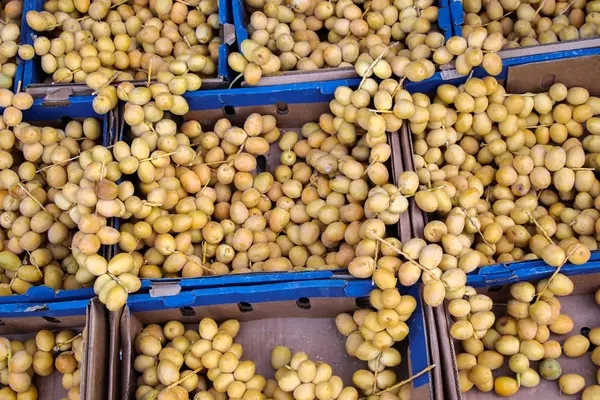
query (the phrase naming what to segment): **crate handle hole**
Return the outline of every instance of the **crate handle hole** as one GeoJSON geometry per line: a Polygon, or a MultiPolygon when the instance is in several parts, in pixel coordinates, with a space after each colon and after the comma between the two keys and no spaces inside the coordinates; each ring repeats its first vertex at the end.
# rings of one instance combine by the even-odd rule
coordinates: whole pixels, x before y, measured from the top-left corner
{"type": "Polygon", "coordinates": [[[223,109],[223,114],[224,114],[226,118],[234,118],[236,115],[235,107],[231,106],[224,106],[223,109]]]}
{"type": "Polygon", "coordinates": [[[589,334],[591,330],[590,328],[586,326],[587,327],[582,327],[580,330],[580,334],[586,337],[586,338],[589,337],[589,334]]]}
{"type": "Polygon", "coordinates": [[[500,286],[496,285],[497,286],[492,286],[488,288],[488,291],[491,292],[497,292],[501,291],[503,286],[501,284],[500,286]]]}
{"type": "Polygon", "coordinates": [[[277,103],[276,104],[276,110],[278,114],[283,115],[288,114],[289,110],[287,103],[279,102],[277,103]]]}
{"type": "Polygon", "coordinates": [[[253,308],[251,304],[247,302],[242,302],[238,303],[238,308],[240,312],[244,313],[248,313],[253,311],[253,308]]]}
{"type": "Polygon", "coordinates": [[[256,160],[257,168],[256,168],[258,173],[266,172],[267,170],[267,160],[265,156],[263,155],[258,155],[260,156],[256,156],[256,160]]]}
{"type": "Polygon", "coordinates": [[[56,324],[62,323],[61,322],[60,320],[53,317],[49,317],[45,316],[43,317],[42,318],[48,322],[56,324]]]}
{"type": "Polygon", "coordinates": [[[545,75],[541,77],[540,84],[540,88],[543,89],[547,89],[551,87],[555,82],[555,75],[551,74],[553,75],[545,75]]]}
{"type": "Polygon", "coordinates": [[[187,317],[192,317],[196,315],[196,314],[195,310],[191,307],[180,307],[179,310],[182,316],[187,317]]]}
{"type": "Polygon", "coordinates": [[[368,297],[360,297],[355,299],[355,303],[358,308],[368,308],[371,306],[370,301],[368,297]]]}
{"type": "Polygon", "coordinates": [[[308,310],[312,309],[311,308],[311,306],[310,299],[308,298],[305,297],[298,299],[296,302],[297,307],[301,309],[308,310]]]}

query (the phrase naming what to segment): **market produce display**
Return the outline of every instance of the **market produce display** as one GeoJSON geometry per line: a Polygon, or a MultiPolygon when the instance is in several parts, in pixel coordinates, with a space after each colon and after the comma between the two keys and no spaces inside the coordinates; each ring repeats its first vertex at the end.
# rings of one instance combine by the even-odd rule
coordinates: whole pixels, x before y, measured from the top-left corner
{"type": "MultiPolygon", "coordinates": [[[[595,172],[600,162],[600,102],[595,85],[542,74],[536,93],[510,89],[517,73],[507,74],[499,53],[504,49],[592,38],[599,29],[597,1],[463,1],[464,24],[439,25],[448,4],[431,0],[249,0],[236,5],[246,10],[247,26],[231,27],[231,0],[50,0],[34,5],[12,0],[0,5],[0,318],[23,318],[23,329],[0,338],[0,400],[47,399],[39,387],[60,377],[66,400],[98,400],[88,367],[105,374],[109,367],[81,361],[91,347],[110,344],[109,364],[128,354],[135,375],[122,392],[139,400],[407,400],[422,395],[412,381],[433,371],[426,393],[442,389],[444,395],[516,397],[552,385],[557,395],[600,399],[600,327],[581,325],[567,306],[567,296],[593,296],[600,305],[600,291],[593,280],[578,288],[570,276],[596,263],[600,232],[600,183],[595,172]],[[227,317],[203,313],[197,290],[217,288],[254,285],[236,276],[247,273],[268,302],[284,302],[268,295],[269,284],[302,281],[297,277],[310,270],[337,279],[346,298],[332,299],[331,330],[352,360],[362,364],[345,377],[337,361],[281,345],[269,346],[271,370],[266,373],[247,357],[236,338],[245,321],[258,319],[252,305],[232,291],[227,317]],[[262,77],[331,71],[351,68],[360,77],[351,84],[319,87],[320,102],[296,119],[275,96],[252,111],[249,104],[202,104],[203,79],[218,78],[225,92],[246,96],[270,94],[270,88],[238,88],[263,84],[262,77]],[[71,330],[49,331],[47,325],[72,316],[68,310],[46,305],[74,297],[81,314],[94,294],[113,315],[100,321],[102,337],[90,341],[71,330]],[[87,85],[91,116],[44,121],[26,110],[69,102],[68,90],[87,85]],[[134,314],[157,302],[173,312],[159,324],[135,322],[134,314]],[[525,264],[540,268],[534,272],[475,282],[481,269],[515,271],[525,264]],[[423,367],[415,370],[408,341],[425,350],[423,367]],[[369,282],[368,290],[357,296],[349,287],[349,279],[369,282]],[[565,356],[599,372],[592,381],[587,370],[571,368],[565,356]],[[247,28],[248,38],[232,44],[228,31],[247,28]],[[459,386],[452,395],[440,378],[453,375],[459,386]],[[457,351],[444,354],[430,347],[445,341],[457,351]],[[509,282],[504,298],[488,286],[509,282]],[[51,288],[57,299],[47,299],[37,285],[51,288]],[[168,299],[176,282],[184,297],[168,299]],[[36,91],[21,87],[36,74],[36,91]],[[48,302],[29,307],[38,295],[48,302]],[[21,302],[17,308],[5,307],[13,298],[21,302]],[[46,88],[45,99],[37,98],[39,87],[46,88]],[[134,331],[130,338],[120,335],[126,328],[134,331]]],[[[286,318],[324,317],[309,295],[285,304],[295,310],[286,318]]],[[[214,292],[207,305],[221,304],[214,292]]],[[[578,59],[566,57],[575,70],[578,59]]]]}

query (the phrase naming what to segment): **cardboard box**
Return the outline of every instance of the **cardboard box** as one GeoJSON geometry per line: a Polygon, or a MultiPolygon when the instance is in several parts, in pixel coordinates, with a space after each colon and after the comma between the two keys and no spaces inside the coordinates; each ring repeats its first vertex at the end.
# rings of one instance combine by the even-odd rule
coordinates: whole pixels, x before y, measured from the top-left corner
{"type": "MultiPolygon", "coordinates": [[[[575,57],[600,53],[600,38],[585,39],[551,44],[504,50],[498,53],[502,59],[504,67],[556,59],[575,57]]],[[[307,82],[327,81],[341,79],[359,78],[353,67],[345,67],[341,68],[324,68],[317,71],[286,71],[276,76],[262,77],[257,86],[292,85],[296,83],[307,82]]],[[[439,16],[438,23],[447,40],[452,36],[462,36],[463,13],[462,0],[440,0],[439,5],[439,16]]],[[[433,77],[423,82],[406,82],[405,87],[417,86],[422,88],[437,87],[440,83],[462,77],[455,71],[454,60],[450,63],[438,66],[438,70],[433,77]],[[428,81],[429,85],[420,86],[428,81]]],[[[233,19],[235,23],[235,33],[238,44],[249,37],[247,29],[248,18],[243,0],[232,0],[233,19]]],[[[475,68],[475,77],[485,73],[482,68],[475,68]]]]}
{"type": "MultiPolygon", "coordinates": [[[[322,113],[329,112],[329,103],[333,98],[334,91],[339,86],[357,86],[360,80],[343,80],[339,81],[299,84],[292,87],[281,86],[268,88],[262,87],[233,90],[219,90],[194,93],[189,99],[190,111],[180,120],[197,120],[206,132],[212,130],[215,122],[222,118],[227,118],[233,125],[242,126],[247,117],[253,113],[272,115],[276,118],[278,127],[284,131],[299,131],[304,123],[318,121],[322,113]]],[[[336,274],[348,274],[344,269],[336,272],[327,271],[287,272],[232,274],[220,276],[204,276],[200,278],[143,280],[141,292],[151,291],[152,295],[163,296],[201,287],[213,287],[225,285],[234,285],[329,278],[336,274]]],[[[279,163],[281,151],[275,142],[266,156],[257,157],[257,172],[267,171],[272,172],[279,163]]],[[[393,235],[405,241],[410,238],[410,221],[403,215],[398,226],[388,227],[388,235],[393,235]]],[[[387,165],[390,172],[390,179],[394,181],[403,168],[393,156],[387,165]]],[[[120,137],[126,141],[131,141],[128,127],[121,118],[120,137]]],[[[395,148],[399,145],[398,132],[393,132],[388,135],[388,143],[395,148]]],[[[113,255],[119,252],[118,246],[113,246],[113,255]]],[[[126,179],[137,179],[134,175],[126,179]]],[[[121,224],[117,218],[116,225],[121,224]]]]}
{"type": "MultiPolygon", "coordinates": [[[[571,317],[574,323],[574,328],[571,333],[564,335],[558,335],[551,333],[549,340],[555,340],[562,344],[567,337],[580,333],[586,329],[600,327],[600,314],[597,310],[599,306],[595,301],[594,294],[600,287],[600,273],[595,274],[571,276],[575,286],[574,291],[571,295],[559,298],[561,305],[561,314],[566,314],[571,317]]],[[[452,323],[448,313],[446,318],[439,318],[439,330],[445,330],[448,340],[441,345],[445,354],[452,355],[451,359],[445,360],[444,367],[452,365],[452,369],[444,369],[448,386],[448,399],[476,400],[499,398],[492,392],[486,393],[478,391],[475,387],[466,393],[460,393],[458,381],[458,372],[456,368],[456,359],[454,355],[461,351],[460,342],[448,336],[448,331],[452,323]]],[[[557,360],[561,365],[563,374],[575,373],[584,377],[587,386],[598,384],[596,374],[597,368],[591,361],[591,348],[586,354],[577,358],[569,358],[563,354],[557,360]]],[[[540,377],[540,384],[534,388],[521,388],[511,399],[529,399],[533,396],[546,399],[559,398],[564,400],[571,399],[579,399],[582,394],[566,395],[561,393],[557,381],[550,381],[540,377]]],[[[483,293],[491,297],[495,304],[502,304],[512,297],[508,290],[510,285],[504,285],[478,290],[478,293],[483,293]]],[[[508,367],[508,357],[505,356],[505,365],[494,373],[495,377],[505,375],[515,377],[508,367]]],[[[504,316],[505,306],[499,305],[493,309],[497,316],[504,316]]],[[[538,371],[539,362],[531,362],[530,367],[538,371]]]]}
{"type": "MultiPolygon", "coordinates": [[[[592,95],[600,96],[600,82],[596,78],[600,69],[600,57],[596,50],[581,50],[584,55],[592,51],[592,55],[573,58],[559,58],[529,64],[506,67],[504,72],[498,78],[504,82],[508,93],[545,92],[553,83],[560,82],[568,87],[579,86],[586,87],[592,95]]],[[[509,283],[521,281],[533,281],[549,277],[555,269],[538,260],[482,267],[468,275],[468,284],[488,291],[495,301],[505,295],[509,283]]],[[[439,307],[434,310],[434,317],[437,327],[444,377],[446,398],[451,399],[466,398],[470,399],[495,398],[493,393],[486,394],[474,390],[461,397],[458,382],[455,355],[455,342],[449,335],[449,320],[443,307],[439,307]]],[[[564,311],[572,317],[575,322],[574,333],[584,326],[593,327],[600,326],[592,294],[600,285],[599,274],[574,276],[576,295],[561,298],[564,311]]],[[[596,369],[590,367],[591,363],[585,356],[577,359],[559,360],[565,373],[571,372],[583,374],[588,385],[594,383],[588,375],[596,369]]],[[[576,275],[600,272],[600,251],[593,251],[590,263],[580,266],[565,264],[561,271],[568,275],[576,275]]],[[[552,399],[559,396],[556,382],[550,382],[542,380],[542,384],[534,389],[524,389],[512,398],[525,399],[532,395],[541,395],[552,399]]],[[[417,208],[411,208],[411,222],[413,226],[424,226],[428,217],[417,208]]],[[[420,85],[412,85],[410,91],[432,93],[438,85],[446,82],[425,82],[420,85]]],[[[412,161],[412,152],[407,155],[412,142],[403,144],[403,155],[412,161]]],[[[466,77],[451,80],[452,85],[464,83],[466,77]]],[[[561,398],[576,398],[562,395],[561,398]]]]}
{"type": "MultiPolygon", "coordinates": [[[[600,70],[599,48],[572,49],[550,54],[535,54],[540,48],[521,48],[518,52],[534,52],[529,57],[534,63],[524,65],[505,63],[503,72],[496,78],[506,85],[508,93],[538,92],[547,90],[551,85],[557,82],[564,83],[567,87],[578,86],[586,87],[592,95],[600,96],[600,82],[595,78],[600,70]]],[[[477,288],[527,280],[537,280],[550,276],[554,269],[541,261],[535,260],[508,264],[504,263],[480,268],[468,275],[468,284],[477,288]]],[[[458,389],[457,372],[455,368],[454,349],[447,330],[445,310],[441,307],[436,307],[432,312],[436,327],[443,374],[445,397],[451,399],[457,398],[458,389]]],[[[434,94],[438,86],[445,83],[459,85],[465,82],[468,77],[449,74],[446,81],[441,75],[434,79],[418,83],[408,83],[405,88],[412,93],[434,94]]],[[[408,123],[404,124],[400,133],[400,152],[393,151],[393,155],[401,157],[405,170],[415,170],[412,147],[412,139],[408,123]]],[[[412,237],[422,237],[424,227],[428,220],[427,215],[418,208],[413,199],[410,199],[409,217],[412,230],[412,237]]],[[[568,275],[600,272],[600,251],[594,251],[588,264],[581,266],[566,264],[561,271],[568,275]]],[[[476,69],[473,75],[479,77],[487,75],[480,69],[476,69]]],[[[574,43],[562,43],[556,46],[562,49],[574,43]]],[[[514,63],[525,58],[513,58],[514,63]]],[[[600,44],[596,38],[596,45],[600,44]]]]}
{"type": "MultiPolygon", "coordinates": [[[[14,84],[15,92],[21,80],[20,87],[35,98],[41,98],[56,90],[68,91],[71,96],[84,96],[91,95],[94,90],[90,88],[84,83],[54,83],[49,75],[44,72],[41,67],[41,59],[38,55],[32,59],[25,61],[18,58],[19,62],[14,84]]],[[[225,87],[227,81],[231,79],[231,70],[228,66],[227,59],[229,52],[229,45],[233,43],[234,37],[231,26],[232,18],[230,1],[224,0],[219,0],[219,22],[222,26],[221,33],[221,44],[219,48],[219,59],[217,67],[217,76],[203,79],[202,89],[212,89],[225,87]]],[[[29,10],[42,11],[45,0],[24,0],[21,27],[20,43],[33,45],[36,38],[44,33],[34,31],[26,22],[26,15],[29,10]]],[[[136,85],[145,85],[146,81],[132,81],[136,85]]],[[[112,86],[117,86],[119,82],[115,82],[112,86]]]]}
{"type": "MultiPolygon", "coordinates": [[[[120,398],[124,400],[133,399],[138,375],[131,365],[136,356],[133,344],[136,336],[145,324],[154,323],[163,324],[171,320],[182,321],[189,329],[197,329],[199,321],[206,316],[221,321],[233,318],[241,321],[241,329],[236,339],[244,348],[243,359],[255,361],[258,373],[272,379],[274,372],[270,365],[271,349],[277,345],[289,346],[293,351],[306,351],[313,360],[322,360],[331,364],[335,375],[339,375],[346,385],[351,385],[351,376],[358,369],[367,367],[365,363],[347,355],[345,348],[345,337],[337,332],[334,318],[341,312],[349,312],[368,304],[368,294],[373,288],[370,281],[362,280],[348,281],[332,279],[237,287],[212,288],[183,292],[176,296],[157,298],[146,295],[132,295],[123,313],[120,325],[120,335],[122,356],[120,398]]],[[[414,296],[417,300],[417,308],[407,323],[410,330],[408,338],[396,345],[404,359],[396,371],[400,381],[424,369],[431,364],[424,314],[417,285],[400,292],[414,296]]],[[[441,381],[435,383],[430,372],[413,380],[413,399],[442,398],[434,395],[441,392],[441,381]]]]}
{"type": "MultiPolygon", "coordinates": [[[[107,312],[97,298],[90,301],[80,300],[59,303],[39,304],[8,304],[0,305],[0,336],[13,340],[25,340],[35,336],[38,331],[45,329],[55,332],[65,329],[71,329],[77,333],[83,333],[85,347],[81,364],[81,380],[80,391],[82,400],[106,400],[108,384],[107,376],[108,368],[108,329],[107,312]]],[[[55,370],[50,376],[45,377],[35,376],[33,382],[37,389],[40,400],[56,400],[67,396],[67,392],[62,385],[62,374],[55,370]]]]}
{"type": "MultiPolygon", "coordinates": [[[[600,82],[594,78],[600,70],[600,54],[572,58],[562,58],[522,65],[506,67],[504,72],[496,78],[506,87],[508,93],[544,92],[553,84],[559,82],[564,84],[568,87],[579,86],[586,87],[592,95],[596,96],[600,95],[600,82]]],[[[553,270],[541,260],[534,260],[509,263],[503,263],[479,268],[468,275],[468,284],[477,287],[487,286],[498,283],[508,283],[535,277],[553,270]]],[[[404,123],[400,137],[402,141],[400,155],[407,170],[415,171],[412,146],[412,136],[409,125],[404,123]]],[[[428,216],[416,206],[414,199],[409,199],[410,223],[412,227],[414,237],[422,237],[424,227],[428,220],[428,216]]],[[[423,82],[419,84],[413,84],[406,90],[433,95],[439,85],[447,82],[423,82]]],[[[585,266],[578,266],[568,263],[562,268],[566,274],[579,273],[589,273],[595,271],[595,264],[589,264],[585,266]]],[[[595,263],[600,261],[600,250],[592,251],[590,262],[595,263]]],[[[450,83],[457,86],[464,83],[468,77],[464,77],[452,79],[450,83]]],[[[485,76],[485,74],[478,73],[474,75],[485,76]]]]}

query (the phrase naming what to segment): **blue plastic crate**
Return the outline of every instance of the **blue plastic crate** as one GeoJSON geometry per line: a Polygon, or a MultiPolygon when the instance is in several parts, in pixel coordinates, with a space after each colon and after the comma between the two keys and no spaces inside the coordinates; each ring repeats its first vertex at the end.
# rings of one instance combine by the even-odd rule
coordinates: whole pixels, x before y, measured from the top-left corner
{"type": "MultiPolygon", "coordinates": [[[[275,109],[279,105],[285,105],[315,103],[327,103],[334,98],[335,89],[340,86],[357,87],[361,79],[351,79],[334,81],[301,83],[268,87],[250,87],[238,89],[219,89],[215,90],[190,92],[185,95],[191,112],[222,109],[225,115],[235,113],[236,108],[240,107],[272,105],[275,109]]],[[[215,276],[205,276],[198,278],[180,278],[142,279],[141,293],[147,292],[153,288],[162,285],[178,286],[178,290],[187,290],[201,288],[216,287],[226,285],[248,285],[266,283],[309,280],[333,278],[338,275],[347,276],[341,269],[336,271],[277,272],[234,274],[215,276]]],[[[119,253],[118,245],[114,245],[111,254],[119,253]]],[[[120,140],[128,140],[122,129],[120,135],[120,140]]],[[[118,229],[121,222],[117,217],[114,227],[118,229]]]]}
{"type": "MultiPolygon", "coordinates": [[[[238,47],[245,40],[249,38],[248,29],[247,29],[249,17],[245,8],[245,4],[244,0],[232,0],[232,6],[233,20],[235,27],[236,42],[238,47]]],[[[438,25],[446,40],[453,36],[452,26],[449,5],[449,0],[438,0],[438,5],[439,9],[438,16],[438,25]]],[[[311,72],[316,75],[315,79],[310,78],[306,80],[321,80],[328,79],[323,77],[323,73],[334,73],[341,70],[340,68],[326,68],[311,72]]],[[[289,74],[308,74],[312,71],[302,71],[293,70],[284,72],[284,75],[289,74]]],[[[338,75],[329,79],[341,79],[338,75]]],[[[358,76],[352,69],[351,73],[353,76],[358,76]]]]}
{"type": "MultiPolygon", "coordinates": [[[[292,282],[240,287],[233,286],[186,291],[174,296],[160,297],[153,297],[147,294],[136,294],[129,297],[125,313],[146,313],[145,319],[152,315],[164,310],[176,311],[187,310],[188,315],[196,315],[198,319],[204,314],[202,306],[227,305],[238,306],[244,320],[252,320],[252,306],[260,303],[294,301],[302,299],[304,304],[311,304],[311,300],[322,300],[330,298],[367,298],[369,294],[375,287],[370,280],[355,280],[351,281],[331,280],[315,280],[307,282],[292,282]]],[[[408,360],[410,364],[409,371],[414,374],[430,366],[427,330],[425,323],[424,312],[418,285],[407,288],[400,288],[401,294],[413,296],[417,302],[416,308],[410,319],[406,322],[409,328],[408,343],[408,360]]],[[[432,380],[429,374],[425,374],[412,381],[415,389],[431,385],[432,380]]],[[[293,311],[285,315],[279,315],[276,317],[303,317],[303,308],[297,303],[298,307],[297,312],[293,311]]],[[[336,315],[327,315],[321,307],[319,312],[320,316],[335,318],[336,315]]],[[[127,354],[132,355],[127,351],[123,351],[125,361],[127,362],[127,354]]],[[[311,354],[312,357],[318,357],[318,354],[311,354]]],[[[255,318],[266,318],[263,315],[255,318]]],[[[340,335],[340,340],[346,339],[340,335]]]]}
{"type": "MultiPolygon", "coordinates": [[[[467,275],[467,284],[477,288],[500,285],[522,281],[539,280],[550,276],[557,269],[548,265],[542,260],[533,260],[498,264],[481,267],[467,275]]],[[[511,58],[505,59],[502,72],[496,79],[501,80],[507,80],[510,67],[536,63],[546,63],[557,61],[573,60],[574,63],[578,57],[594,56],[600,54],[600,48],[587,48],[532,55],[525,57],[511,58]]],[[[413,94],[417,92],[432,95],[441,84],[461,85],[466,82],[468,76],[454,76],[446,80],[440,75],[429,80],[416,83],[410,82],[406,84],[406,89],[413,94]]],[[[591,259],[584,265],[575,265],[567,262],[560,271],[567,275],[579,275],[600,272],[600,250],[591,251],[591,259]]],[[[481,68],[475,68],[473,77],[483,77],[489,75],[481,68]]]]}
{"type": "MultiPolygon", "coordinates": [[[[36,56],[32,59],[27,61],[20,60],[19,68],[22,72],[17,71],[17,76],[21,76],[22,81],[21,89],[25,89],[31,85],[36,84],[42,84],[51,85],[46,81],[46,74],[41,68],[41,64],[40,57],[36,56]]],[[[35,31],[27,25],[25,16],[28,11],[42,11],[45,0],[24,0],[23,14],[21,30],[21,44],[28,44],[33,45],[35,38],[43,33],[35,31]]],[[[222,78],[226,81],[231,79],[231,71],[228,66],[227,59],[229,53],[229,49],[223,40],[219,48],[219,57],[217,69],[217,76],[222,78]]],[[[221,25],[230,24],[232,19],[231,3],[227,0],[218,0],[219,6],[219,21],[221,25]]],[[[57,87],[64,86],[71,86],[76,85],[86,87],[85,83],[73,84],[52,85],[57,87]]]]}
{"type": "MultiPolygon", "coordinates": [[[[235,115],[236,107],[284,104],[299,104],[315,102],[329,102],[333,97],[333,93],[338,86],[356,87],[359,83],[360,79],[299,83],[267,87],[248,87],[240,89],[197,92],[185,94],[192,111],[223,109],[225,114],[235,115]]],[[[210,276],[199,278],[183,278],[148,280],[143,280],[141,289],[144,293],[160,283],[178,285],[180,291],[203,287],[213,287],[226,284],[243,285],[262,283],[331,278],[343,277],[343,270],[337,271],[320,271],[240,274],[220,276],[210,276]]],[[[600,54],[600,47],[534,55],[524,58],[513,58],[506,60],[502,73],[497,78],[504,81],[508,76],[509,67],[526,63],[555,61],[600,54]]],[[[540,260],[532,264],[528,262],[512,263],[509,268],[500,264],[497,269],[482,269],[483,277],[477,276],[477,272],[471,273],[469,278],[473,285],[480,286],[478,282],[493,279],[492,273],[520,270],[517,275],[521,276],[531,268],[536,268],[532,273],[548,269],[540,260]]],[[[416,83],[408,82],[405,87],[409,92],[434,93],[439,85],[447,83],[459,85],[466,81],[467,76],[460,76],[445,80],[440,72],[435,77],[426,81],[416,83]]],[[[472,76],[481,77],[487,75],[482,68],[476,68],[472,76]]]]}
{"type": "MultiPolygon", "coordinates": [[[[230,51],[228,45],[226,44],[222,32],[221,34],[222,43],[219,48],[218,72],[218,76],[225,78],[226,81],[230,81],[233,76],[233,71],[229,68],[227,60],[230,51]]],[[[225,25],[234,23],[233,22],[231,0],[218,0],[219,8],[219,21],[223,29],[225,29],[225,25]]]]}
{"type": "MultiPolygon", "coordinates": [[[[113,128],[113,112],[103,115],[99,115],[92,108],[93,96],[70,97],[67,103],[59,105],[50,105],[41,99],[35,100],[33,105],[30,109],[23,111],[23,121],[41,125],[45,122],[51,122],[55,124],[61,120],[67,121],[73,119],[80,119],[91,117],[101,120],[103,132],[102,137],[102,145],[106,147],[115,142],[115,131],[113,128]]],[[[86,299],[86,301],[95,296],[92,288],[88,288],[73,290],[60,290],[56,292],[51,288],[44,286],[33,286],[28,290],[26,294],[20,295],[4,296],[0,297],[0,305],[19,303],[26,309],[26,304],[40,302],[38,303],[86,299]]],[[[102,252],[106,252],[109,248],[103,245],[102,252]]]]}

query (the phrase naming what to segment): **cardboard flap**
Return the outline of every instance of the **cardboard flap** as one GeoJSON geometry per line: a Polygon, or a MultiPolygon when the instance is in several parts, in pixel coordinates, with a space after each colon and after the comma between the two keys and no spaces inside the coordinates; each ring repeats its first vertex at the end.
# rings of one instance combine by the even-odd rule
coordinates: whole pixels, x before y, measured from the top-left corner
{"type": "Polygon", "coordinates": [[[152,282],[151,288],[149,294],[153,297],[158,297],[173,296],[179,294],[181,291],[181,287],[178,283],[174,282],[152,282]]]}
{"type": "Polygon", "coordinates": [[[460,399],[460,389],[456,364],[455,351],[454,345],[451,339],[450,339],[445,310],[441,307],[437,307],[433,309],[440,349],[442,355],[441,360],[441,364],[444,382],[443,388],[445,393],[445,398],[451,400],[456,400],[460,399]]]}
{"type": "MultiPolygon", "coordinates": [[[[424,228],[427,222],[427,218],[425,214],[417,205],[413,197],[409,199],[410,223],[413,237],[418,238],[423,238],[424,228]]],[[[405,132],[401,137],[401,152],[405,170],[416,172],[413,154],[413,148],[412,133],[407,123],[404,126],[405,132]]]]}
{"type": "Polygon", "coordinates": [[[125,305],[120,322],[120,338],[122,359],[121,364],[122,365],[120,379],[120,391],[122,400],[136,398],[133,394],[135,391],[136,383],[134,379],[134,373],[133,364],[135,356],[134,340],[136,335],[142,328],[142,326],[136,318],[132,316],[129,308],[125,305]]]}
{"type": "Polygon", "coordinates": [[[91,302],[86,309],[86,323],[82,333],[84,340],[84,345],[80,367],[80,374],[81,378],[80,383],[80,399],[87,399],[86,395],[88,386],[87,383],[89,379],[88,370],[88,364],[90,357],[89,351],[90,345],[90,323],[92,311],[91,302]]]}
{"type": "MultiPolygon", "coordinates": [[[[398,185],[398,178],[401,173],[405,171],[405,168],[403,160],[402,137],[406,135],[406,122],[404,122],[399,132],[394,132],[389,135],[389,140],[392,151],[391,161],[392,167],[392,180],[394,184],[398,185]]],[[[400,213],[400,219],[398,223],[399,239],[402,243],[404,243],[412,238],[411,225],[410,217],[408,212],[400,213]]]]}
{"type": "Polygon", "coordinates": [[[592,95],[596,96],[600,95],[600,63],[600,55],[583,57],[571,58],[549,62],[542,62],[510,67],[508,73],[507,86],[507,93],[543,92],[548,90],[551,85],[559,82],[565,84],[568,88],[576,86],[586,87],[592,95]]]}
{"type": "MultiPolygon", "coordinates": [[[[430,374],[432,378],[430,382],[431,389],[429,395],[433,395],[435,399],[443,399],[443,387],[441,360],[439,349],[438,339],[431,307],[424,305],[424,325],[427,329],[423,333],[426,339],[429,362],[438,365],[430,374]]],[[[392,165],[394,172],[394,183],[397,184],[399,173],[406,171],[415,171],[412,146],[412,139],[410,129],[408,124],[404,123],[397,135],[391,134],[392,156],[392,165]]],[[[400,240],[404,243],[409,240],[416,237],[422,237],[425,224],[425,218],[424,214],[416,205],[414,198],[409,198],[409,209],[400,216],[399,226],[400,240]]],[[[419,398],[421,388],[417,388],[413,394],[414,398],[419,398]]],[[[412,374],[420,371],[411,371],[412,374]]]]}
{"type": "Polygon", "coordinates": [[[289,104],[281,101],[273,100],[273,102],[268,104],[257,106],[232,107],[231,109],[223,109],[221,108],[209,110],[190,111],[183,117],[187,120],[195,120],[199,122],[205,130],[212,131],[215,123],[218,119],[227,118],[234,126],[242,126],[250,114],[257,113],[264,115],[271,115],[276,118],[278,128],[283,131],[295,130],[299,130],[304,123],[318,121],[320,117],[323,113],[329,113],[329,104],[326,102],[289,104]]]}
{"type": "Polygon", "coordinates": [[[503,50],[498,53],[501,58],[505,59],[536,55],[541,55],[551,53],[586,49],[600,47],[600,38],[588,38],[586,39],[582,39],[567,41],[563,41],[551,44],[546,44],[510,49],[503,50]]]}
{"type": "Polygon", "coordinates": [[[434,309],[430,306],[424,304],[424,310],[425,324],[427,328],[428,345],[430,356],[430,363],[437,365],[432,371],[432,377],[433,395],[436,400],[440,400],[444,399],[444,392],[443,390],[444,386],[442,378],[442,371],[443,367],[441,363],[440,350],[440,346],[438,338],[434,316],[434,309]]]}
{"type": "Polygon", "coordinates": [[[85,324],[85,315],[53,317],[40,317],[32,315],[31,317],[19,318],[4,318],[0,319],[0,335],[7,335],[33,333],[45,329],[53,331],[64,329],[82,329],[85,324]]]}
{"type": "MultiPolygon", "coordinates": [[[[69,96],[89,96],[93,94],[94,90],[90,88],[84,83],[75,83],[65,84],[48,82],[46,83],[39,83],[28,85],[25,91],[35,98],[44,98],[44,105],[48,106],[69,105],[69,96]]],[[[223,77],[211,77],[209,78],[202,78],[202,90],[209,89],[221,89],[228,86],[223,77]]],[[[147,81],[138,80],[130,82],[137,86],[146,86],[147,81]]],[[[115,87],[122,82],[116,81],[110,84],[115,87]]],[[[150,83],[156,83],[155,80],[150,83]]]]}
{"type": "Polygon", "coordinates": [[[85,390],[86,395],[85,400],[102,400],[107,398],[108,394],[108,377],[109,355],[108,351],[109,345],[108,325],[107,310],[101,303],[97,297],[90,301],[89,311],[89,317],[87,325],[88,336],[87,337],[87,358],[85,361],[87,372],[85,390]]]}
{"type": "Polygon", "coordinates": [[[120,336],[121,330],[120,321],[123,313],[123,309],[117,310],[119,311],[110,312],[108,317],[109,325],[109,345],[108,350],[109,356],[108,379],[108,400],[117,400],[121,398],[120,395],[121,359],[120,361],[121,341],[120,336]]]}

